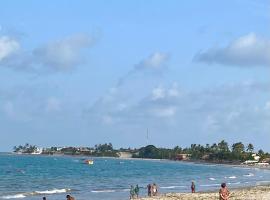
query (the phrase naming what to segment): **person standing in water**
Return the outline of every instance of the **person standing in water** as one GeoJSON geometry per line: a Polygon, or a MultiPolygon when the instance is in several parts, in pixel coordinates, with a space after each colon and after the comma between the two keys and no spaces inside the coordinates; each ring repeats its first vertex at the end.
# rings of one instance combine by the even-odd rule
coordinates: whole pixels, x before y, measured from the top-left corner
{"type": "Polygon", "coordinates": [[[192,181],[191,186],[191,192],[194,193],[195,193],[195,185],[194,181],[192,181]]]}
{"type": "Polygon", "coordinates": [[[130,199],[134,199],[135,194],[135,190],[133,185],[131,185],[130,190],[130,199]]]}
{"type": "Polygon", "coordinates": [[[44,200],[46,200],[46,197],[41,198],[44,200]]]}
{"type": "Polygon", "coordinates": [[[153,196],[156,196],[158,192],[157,185],[154,183],[153,182],[152,188],[152,192],[153,196]]]}
{"type": "Polygon", "coordinates": [[[137,184],[134,190],[136,196],[138,199],[139,193],[139,188],[138,184],[137,184]]]}
{"type": "Polygon", "coordinates": [[[153,185],[149,184],[147,185],[148,195],[150,198],[152,195],[152,186],[153,185]]]}
{"type": "Polygon", "coordinates": [[[226,183],[222,183],[221,186],[220,190],[219,191],[219,199],[222,200],[229,200],[229,195],[230,195],[229,191],[226,186],[226,183]]]}

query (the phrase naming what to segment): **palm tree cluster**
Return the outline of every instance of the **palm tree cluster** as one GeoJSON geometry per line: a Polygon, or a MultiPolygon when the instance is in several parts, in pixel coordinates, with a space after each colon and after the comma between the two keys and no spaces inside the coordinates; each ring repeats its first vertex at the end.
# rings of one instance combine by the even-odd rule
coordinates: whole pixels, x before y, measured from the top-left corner
{"type": "Polygon", "coordinates": [[[31,145],[28,143],[27,142],[24,146],[20,145],[18,146],[14,146],[13,148],[14,152],[19,153],[19,152],[24,153],[32,153],[36,152],[38,148],[37,147],[36,145],[31,145]]]}

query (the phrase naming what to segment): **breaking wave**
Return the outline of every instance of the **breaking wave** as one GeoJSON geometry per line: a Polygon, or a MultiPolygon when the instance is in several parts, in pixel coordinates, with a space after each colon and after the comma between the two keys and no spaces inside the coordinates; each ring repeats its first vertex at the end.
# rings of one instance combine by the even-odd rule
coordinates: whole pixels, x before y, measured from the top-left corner
{"type": "Polygon", "coordinates": [[[30,196],[42,195],[44,194],[48,195],[53,194],[66,193],[72,190],[70,189],[53,189],[51,190],[37,191],[25,193],[13,194],[2,196],[0,198],[3,199],[17,199],[24,198],[30,196]]]}

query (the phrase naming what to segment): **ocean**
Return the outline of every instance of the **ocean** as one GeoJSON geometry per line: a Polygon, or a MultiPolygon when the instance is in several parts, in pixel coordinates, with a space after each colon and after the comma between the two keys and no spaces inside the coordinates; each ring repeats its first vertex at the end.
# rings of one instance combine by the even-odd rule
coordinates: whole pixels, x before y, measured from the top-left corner
{"type": "Polygon", "coordinates": [[[94,165],[88,165],[84,164],[85,157],[53,156],[1,154],[0,154],[0,199],[23,199],[36,200],[46,196],[48,200],[56,200],[65,199],[66,194],[70,194],[78,200],[125,200],[129,199],[129,191],[130,185],[140,185],[140,196],[146,195],[146,186],[150,183],[157,183],[160,193],[175,192],[190,192],[190,187],[191,181],[195,181],[197,191],[218,190],[221,182],[226,182],[229,188],[250,186],[270,183],[270,170],[247,168],[219,165],[207,165],[182,162],[151,160],[127,160],[111,158],[94,158],[94,165]]]}

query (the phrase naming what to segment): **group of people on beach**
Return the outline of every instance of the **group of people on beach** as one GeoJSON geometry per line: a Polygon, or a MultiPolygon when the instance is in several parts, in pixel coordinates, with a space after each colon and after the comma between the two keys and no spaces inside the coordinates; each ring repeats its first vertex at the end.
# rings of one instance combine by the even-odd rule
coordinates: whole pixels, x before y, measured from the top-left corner
{"type": "MultiPolygon", "coordinates": [[[[158,188],[156,183],[152,183],[154,184],[148,184],[147,187],[147,192],[149,197],[157,196],[158,192],[158,188]]],[[[139,197],[140,186],[139,188],[138,183],[135,187],[132,185],[131,184],[130,191],[130,199],[134,199],[139,197]]]]}
{"type": "Polygon", "coordinates": [[[130,199],[138,198],[139,197],[139,193],[140,187],[139,189],[138,183],[135,187],[132,185],[131,184],[130,191],[130,199]]]}
{"type": "MultiPolygon", "coordinates": [[[[219,192],[219,200],[229,200],[230,193],[226,185],[226,183],[222,183],[219,192]]],[[[149,184],[147,185],[147,189],[148,197],[150,197],[157,196],[158,192],[158,188],[156,183],[152,183],[154,184],[149,184]]],[[[137,185],[135,187],[132,185],[131,184],[130,191],[130,199],[134,199],[139,197],[139,194],[140,188],[137,183],[137,185]]],[[[194,193],[195,193],[195,187],[196,189],[195,183],[193,180],[191,183],[191,192],[194,193]]],[[[70,195],[66,195],[66,199],[69,200],[75,200],[75,198],[70,195]]],[[[42,200],[47,200],[46,197],[43,197],[42,200]]]]}
{"type": "MultiPolygon", "coordinates": [[[[219,191],[219,200],[229,200],[230,193],[226,185],[226,183],[222,183],[221,186],[220,190],[219,191]]],[[[196,189],[195,184],[195,183],[196,182],[192,181],[191,186],[191,192],[194,193],[195,193],[195,187],[196,189]]]]}

